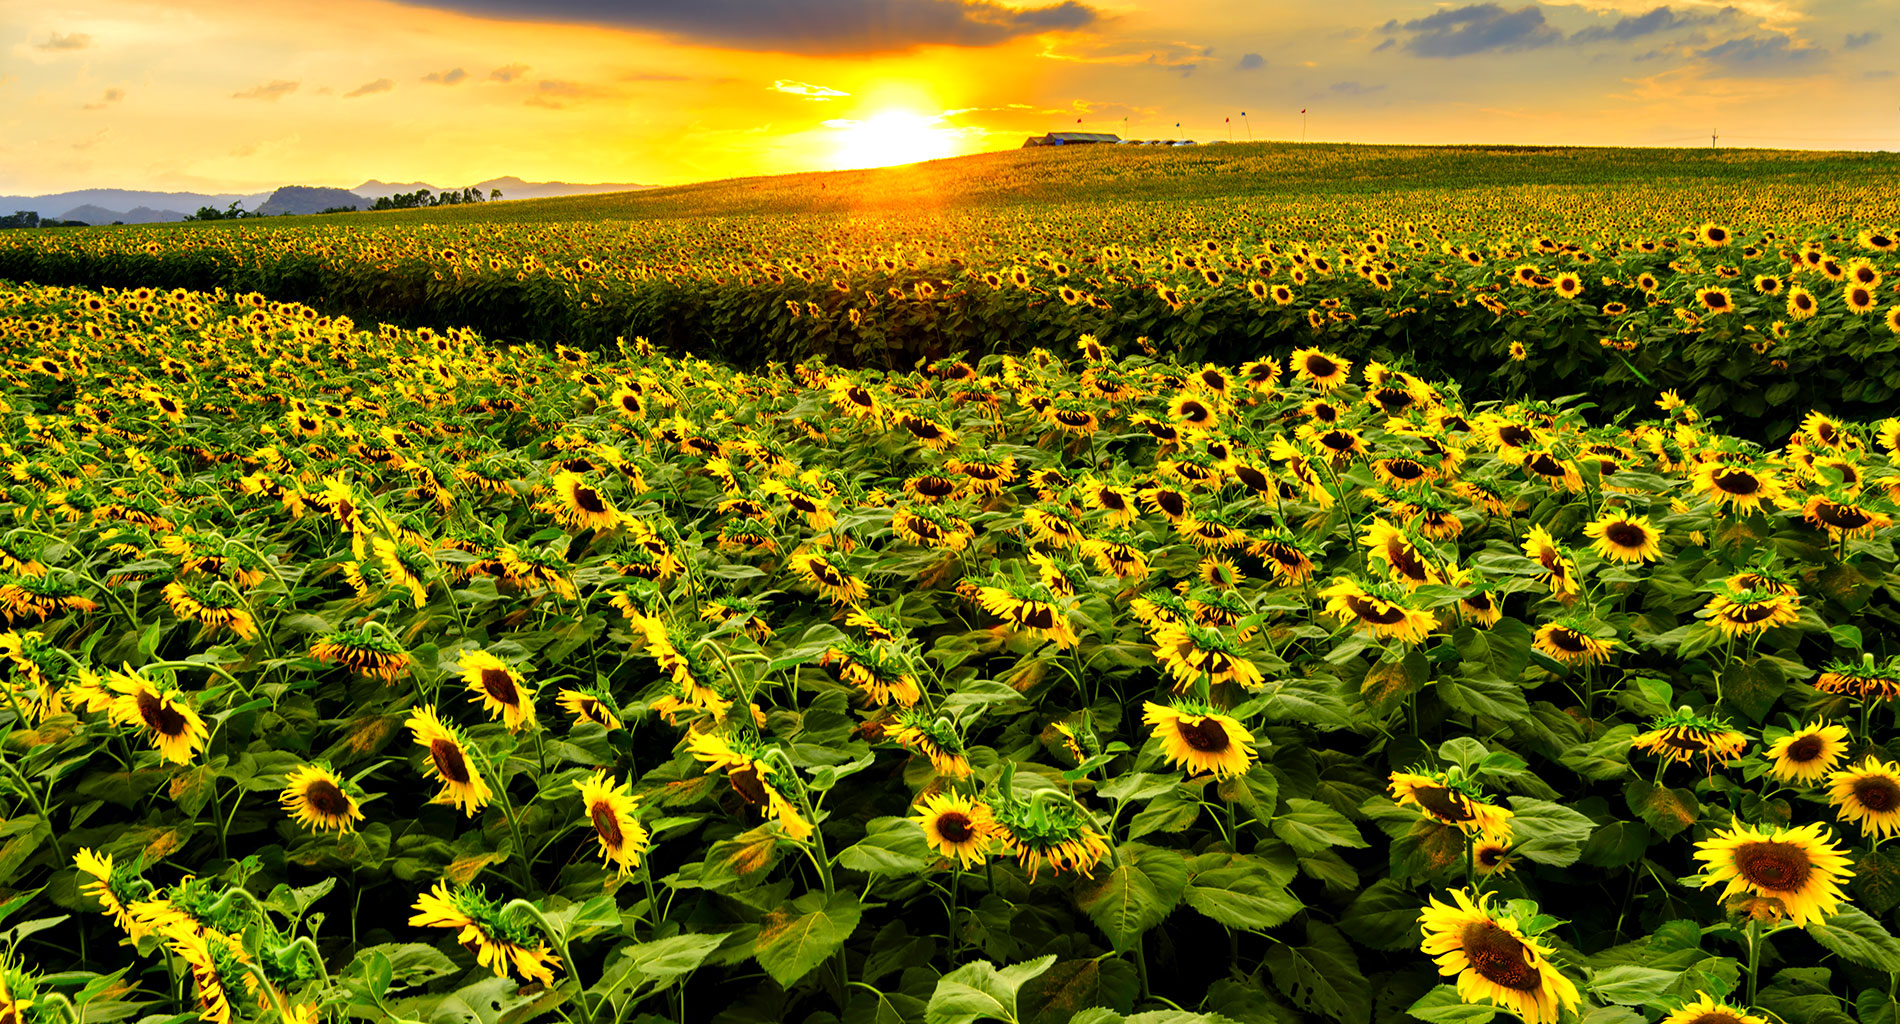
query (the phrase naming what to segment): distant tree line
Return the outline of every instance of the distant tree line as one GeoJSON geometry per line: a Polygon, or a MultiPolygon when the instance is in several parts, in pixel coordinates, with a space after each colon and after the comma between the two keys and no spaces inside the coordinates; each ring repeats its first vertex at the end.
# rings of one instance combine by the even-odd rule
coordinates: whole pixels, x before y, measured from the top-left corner
{"type": "Polygon", "coordinates": [[[374,211],[433,207],[479,203],[488,200],[498,200],[503,197],[500,189],[491,189],[485,198],[478,188],[471,186],[458,190],[446,190],[437,195],[425,188],[412,192],[377,198],[369,209],[374,211]]]}
{"type": "Polygon", "coordinates": [[[234,220],[256,215],[244,210],[240,201],[233,200],[223,212],[211,206],[201,207],[195,214],[187,215],[184,219],[190,221],[209,221],[234,220]]]}
{"type": "Polygon", "coordinates": [[[90,226],[87,222],[72,220],[62,220],[55,218],[41,218],[36,211],[17,211],[12,215],[0,217],[0,230],[8,229],[70,226],[79,227],[90,226]]]}

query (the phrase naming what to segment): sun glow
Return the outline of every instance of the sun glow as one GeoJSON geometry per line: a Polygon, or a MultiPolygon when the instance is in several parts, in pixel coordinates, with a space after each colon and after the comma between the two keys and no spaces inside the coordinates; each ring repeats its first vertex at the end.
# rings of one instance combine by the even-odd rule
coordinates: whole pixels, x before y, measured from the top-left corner
{"type": "Polygon", "coordinates": [[[854,169],[912,163],[955,155],[959,151],[960,131],[944,123],[942,115],[928,116],[905,110],[886,110],[862,120],[842,120],[829,123],[838,130],[834,162],[835,169],[854,169]]]}

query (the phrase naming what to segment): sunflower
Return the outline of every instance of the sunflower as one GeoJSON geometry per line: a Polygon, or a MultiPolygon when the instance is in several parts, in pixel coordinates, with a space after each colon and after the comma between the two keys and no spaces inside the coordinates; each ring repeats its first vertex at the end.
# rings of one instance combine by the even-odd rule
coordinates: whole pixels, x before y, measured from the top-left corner
{"type": "Polygon", "coordinates": [[[1613,509],[1585,526],[1585,534],[1596,542],[1591,546],[1599,556],[1609,560],[1627,563],[1645,563],[1657,560],[1661,554],[1661,533],[1652,526],[1647,516],[1631,517],[1626,510],[1613,509]]]}
{"type": "Polygon", "coordinates": [[[1456,768],[1446,772],[1410,771],[1390,773],[1388,788],[1399,805],[1415,807],[1437,824],[1460,828],[1470,833],[1507,834],[1512,811],[1483,801],[1483,795],[1474,782],[1456,768]]]}
{"type": "Polygon", "coordinates": [[[1886,839],[1900,833],[1900,764],[1881,761],[1870,755],[1859,765],[1829,774],[1828,800],[1841,820],[1859,823],[1864,836],[1886,839]]]}
{"type": "Polygon", "coordinates": [[[1514,1013],[1526,1024],[1555,1024],[1564,1008],[1575,1009],[1581,999],[1575,986],[1549,959],[1552,949],[1523,931],[1515,916],[1497,916],[1490,904],[1490,893],[1474,898],[1468,890],[1452,890],[1453,904],[1443,903],[1433,896],[1418,918],[1423,935],[1420,951],[1433,957],[1442,976],[1455,977],[1458,996],[1464,1003],[1488,1002],[1514,1013]]]}
{"type": "Polygon", "coordinates": [[[1862,701],[1889,699],[1900,696],[1900,658],[1891,658],[1884,662],[1876,662],[1872,654],[1863,654],[1862,662],[1858,664],[1836,661],[1827,664],[1815,683],[1816,688],[1824,692],[1850,696],[1862,701]]]}
{"type": "Polygon", "coordinates": [[[1516,869],[1516,858],[1510,855],[1513,848],[1508,834],[1481,833],[1474,842],[1472,850],[1472,865],[1479,874],[1486,876],[1499,875],[1516,869]]]}
{"type": "Polygon", "coordinates": [[[1254,761],[1254,737],[1241,723],[1205,704],[1176,700],[1171,707],[1145,701],[1143,721],[1152,727],[1150,736],[1161,743],[1164,756],[1169,763],[1183,767],[1190,775],[1207,772],[1219,780],[1244,774],[1254,761]]]}
{"type": "Polygon", "coordinates": [[[1710,768],[1717,762],[1726,764],[1741,755],[1748,743],[1748,736],[1731,728],[1727,722],[1719,717],[1698,715],[1685,707],[1666,715],[1655,716],[1651,723],[1651,729],[1632,738],[1631,747],[1671,761],[1688,763],[1698,756],[1703,757],[1710,768]]]}
{"type": "Polygon", "coordinates": [[[1084,815],[1072,802],[1017,802],[1013,801],[990,809],[996,826],[994,833],[1004,852],[1015,857],[1028,873],[1030,882],[1034,882],[1041,868],[1047,867],[1056,872],[1071,870],[1087,875],[1109,854],[1108,838],[1089,824],[1084,815]]]}
{"type": "Polygon", "coordinates": [[[382,680],[387,685],[392,685],[409,671],[409,655],[392,636],[384,632],[367,628],[353,631],[347,630],[322,633],[309,649],[309,655],[320,662],[341,664],[361,675],[382,680]]]}
{"type": "Polygon", "coordinates": [[[1404,530],[1394,525],[1382,517],[1376,517],[1360,543],[1368,549],[1368,560],[1384,564],[1394,581],[1408,589],[1422,585],[1442,582],[1441,574],[1420,553],[1418,548],[1404,530]]]}
{"type": "Polygon", "coordinates": [[[1399,603],[1400,594],[1387,585],[1376,584],[1362,585],[1351,578],[1339,577],[1328,587],[1320,591],[1317,596],[1328,599],[1325,611],[1338,619],[1342,625],[1354,625],[1378,638],[1393,638],[1406,645],[1419,645],[1438,624],[1435,614],[1428,610],[1410,608],[1399,603]]]}
{"type": "Polygon", "coordinates": [[[1712,598],[1704,609],[1711,624],[1730,638],[1752,635],[1780,625],[1791,625],[1799,621],[1800,597],[1790,593],[1755,591],[1737,591],[1731,588],[1712,598]]]}
{"type": "Polygon", "coordinates": [[[971,869],[985,862],[996,839],[996,825],[989,805],[954,793],[926,795],[917,806],[918,813],[910,819],[922,827],[928,845],[944,858],[958,862],[965,869],[971,869]]]}
{"type": "Polygon", "coordinates": [[[1820,922],[1837,910],[1845,898],[1839,884],[1851,875],[1848,859],[1819,822],[1796,828],[1743,826],[1736,820],[1728,830],[1717,829],[1712,837],[1697,844],[1695,858],[1706,865],[1699,884],[1703,889],[1726,882],[1723,899],[1747,892],[1762,901],[1765,909],[1779,916],[1784,915],[1803,928],[1811,921],[1820,922]]]}
{"type": "Polygon", "coordinates": [[[1173,399],[1169,404],[1168,411],[1171,419],[1185,429],[1196,431],[1209,431],[1218,426],[1220,419],[1218,411],[1209,401],[1195,394],[1183,394],[1173,399]]]}
{"type": "Polygon", "coordinates": [[[835,565],[821,552],[808,550],[794,553],[787,559],[787,567],[797,576],[835,604],[842,605],[856,605],[863,602],[868,593],[865,583],[835,565]]]}
{"type": "Polygon", "coordinates": [[[213,1024],[231,1024],[233,1019],[232,978],[241,980],[244,994],[256,997],[258,984],[247,967],[251,962],[238,938],[213,929],[172,930],[166,934],[168,948],[189,965],[197,988],[196,997],[200,1011],[199,1018],[213,1024]]]}
{"type": "Polygon", "coordinates": [[[1832,540],[1838,541],[1849,538],[1868,536],[1893,524],[1891,518],[1882,512],[1864,507],[1850,501],[1837,501],[1820,494],[1811,495],[1802,508],[1803,519],[1818,529],[1824,529],[1832,540]]]}
{"type": "Polygon", "coordinates": [[[561,688],[557,696],[557,706],[575,718],[577,724],[584,722],[593,722],[610,731],[624,728],[610,698],[590,687],[577,689],[561,688]]]}
{"type": "Polygon", "coordinates": [[[1258,539],[1248,546],[1249,553],[1265,561],[1277,579],[1286,584],[1300,584],[1311,578],[1315,568],[1311,559],[1292,535],[1276,533],[1258,539]]]}
{"type": "Polygon", "coordinates": [[[1856,282],[1850,283],[1843,288],[1843,301],[1849,311],[1857,315],[1865,314],[1874,310],[1878,304],[1878,294],[1874,287],[1856,282]]]}
{"type": "Polygon", "coordinates": [[[1025,583],[1005,579],[1001,585],[986,586],[966,583],[965,588],[973,600],[986,611],[1003,620],[1013,628],[1034,636],[1045,637],[1054,642],[1058,649],[1069,649],[1079,642],[1066,613],[1053,602],[1053,595],[1040,583],[1025,583]]]}
{"type": "Polygon", "coordinates": [[[1581,587],[1574,561],[1569,555],[1542,526],[1532,526],[1523,545],[1523,550],[1526,556],[1539,564],[1544,570],[1540,578],[1548,584],[1553,596],[1564,598],[1579,594],[1581,587]]]}
{"type": "Polygon", "coordinates": [[[1727,227],[1711,222],[1706,222],[1697,229],[1697,238],[1700,243],[1706,246],[1717,247],[1726,245],[1731,241],[1733,236],[1727,227]]]}
{"type": "Polygon", "coordinates": [[[510,732],[517,732],[536,723],[533,691],[527,688],[519,671],[493,655],[481,650],[469,650],[460,655],[459,668],[472,702],[481,703],[491,719],[500,718],[510,732]]]}
{"type": "Polygon", "coordinates": [[[1762,511],[1764,504],[1771,508],[1780,504],[1785,492],[1779,481],[1770,474],[1731,464],[1711,461],[1698,464],[1692,472],[1691,483],[1695,492],[1706,496],[1717,504],[1743,514],[1762,511]]]}
{"type": "Polygon", "coordinates": [[[1618,642],[1612,637],[1600,637],[1585,630],[1582,620],[1567,618],[1542,625],[1535,633],[1533,647],[1557,661],[1570,665],[1589,665],[1606,661],[1618,642]]]}
{"type": "Polygon", "coordinates": [[[570,528],[603,532],[611,531],[621,524],[625,517],[601,491],[588,484],[582,474],[569,471],[556,473],[551,481],[556,495],[556,502],[551,506],[557,519],[570,528]]]}
{"type": "Polygon", "coordinates": [[[1219,629],[1186,622],[1163,625],[1154,631],[1155,657],[1175,683],[1175,692],[1183,693],[1204,681],[1209,687],[1232,681],[1246,688],[1263,685],[1264,677],[1252,661],[1241,655],[1236,645],[1219,629]]]}
{"type": "Polygon", "coordinates": [[[173,685],[156,685],[142,676],[133,674],[128,664],[123,671],[110,674],[110,687],[119,694],[112,702],[108,715],[116,725],[140,728],[165,761],[177,764],[189,763],[195,752],[202,750],[208,742],[209,732],[202,717],[173,685]]]}
{"type": "Polygon", "coordinates": [[[1345,383],[1350,374],[1352,362],[1314,348],[1297,349],[1289,359],[1289,367],[1298,379],[1303,379],[1323,391],[1331,391],[1345,383]]]}
{"type": "Polygon", "coordinates": [[[131,912],[129,908],[136,898],[135,894],[150,887],[131,866],[114,866],[114,858],[109,854],[96,853],[90,849],[82,848],[75,857],[75,868],[92,878],[78,887],[80,894],[94,897],[102,905],[102,913],[108,916],[136,942],[147,930],[131,912]]]}
{"type": "Polygon", "coordinates": [[[286,812],[300,824],[320,830],[335,830],[341,835],[355,830],[355,823],[365,818],[344,780],[335,774],[326,763],[318,762],[298,767],[287,776],[286,785],[278,799],[286,812]]]}
{"type": "Polygon", "coordinates": [[[411,714],[404,724],[413,731],[416,743],[427,751],[429,758],[424,766],[425,774],[442,782],[444,788],[432,802],[452,803],[469,816],[475,815],[490,799],[492,794],[478,769],[468,756],[467,746],[457,730],[442,721],[433,705],[426,705],[411,714]]]}
{"type": "Polygon", "coordinates": [[[734,792],[748,805],[759,808],[778,821],[787,836],[800,842],[810,837],[813,827],[771,781],[777,770],[774,765],[761,759],[763,750],[710,733],[690,733],[686,744],[696,759],[708,763],[707,771],[724,770],[734,792]]]}
{"type": "Polygon", "coordinates": [[[1719,287],[1705,287],[1697,290],[1695,294],[1697,299],[1708,313],[1712,315],[1728,313],[1734,310],[1733,296],[1728,289],[1719,287]]]}
{"type": "Polygon", "coordinates": [[[636,818],[637,806],[631,795],[629,782],[615,785],[605,770],[598,770],[586,780],[574,782],[574,786],[580,792],[584,812],[598,840],[603,859],[617,866],[619,875],[626,875],[639,865],[641,856],[649,846],[649,834],[636,818]]]}
{"type": "Polygon", "coordinates": [[[947,719],[930,717],[921,710],[908,708],[897,711],[893,724],[884,727],[883,738],[910,752],[924,756],[937,773],[952,778],[965,778],[971,774],[971,766],[965,754],[962,740],[955,728],[947,719]]]}
{"type": "Polygon", "coordinates": [[[194,583],[175,580],[163,588],[161,592],[166,603],[181,620],[196,622],[202,626],[202,635],[207,638],[223,627],[228,627],[239,637],[246,640],[257,639],[256,621],[235,592],[228,601],[214,597],[210,589],[194,583]]]}
{"type": "Polygon", "coordinates": [[[1772,761],[1766,773],[1782,783],[1811,786],[1830,773],[1847,753],[1849,732],[1845,726],[1817,722],[1799,729],[1775,741],[1765,753],[1772,761]]]}
{"type": "Polygon", "coordinates": [[[417,912],[407,922],[412,927],[460,928],[457,943],[477,954],[478,965],[491,968],[497,977],[506,977],[510,968],[524,981],[535,980],[548,987],[553,986],[553,969],[562,965],[536,932],[505,915],[500,907],[488,899],[480,887],[459,887],[452,890],[447,882],[438,882],[429,892],[419,897],[412,908],[417,912]]]}
{"type": "Polygon", "coordinates": [[[1698,990],[1696,1000],[1685,1004],[1670,1013],[1658,1024],[1771,1024],[1767,1019],[1747,1013],[1742,1009],[1717,1001],[1706,993],[1698,990]]]}

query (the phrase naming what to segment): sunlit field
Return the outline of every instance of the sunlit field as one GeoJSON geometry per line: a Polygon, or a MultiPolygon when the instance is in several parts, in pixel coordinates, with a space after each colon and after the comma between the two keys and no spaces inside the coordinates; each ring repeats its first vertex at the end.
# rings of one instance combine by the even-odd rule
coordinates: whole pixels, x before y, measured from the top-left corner
{"type": "Polygon", "coordinates": [[[886,169],[408,213],[0,234],[7,516],[1,526],[0,927],[8,930],[0,1021],[816,1022],[1894,1024],[1900,860],[1878,848],[1900,831],[1900,574],[1896,160],[1883,155],[1257,146],[1016,152],[886,169]]]}

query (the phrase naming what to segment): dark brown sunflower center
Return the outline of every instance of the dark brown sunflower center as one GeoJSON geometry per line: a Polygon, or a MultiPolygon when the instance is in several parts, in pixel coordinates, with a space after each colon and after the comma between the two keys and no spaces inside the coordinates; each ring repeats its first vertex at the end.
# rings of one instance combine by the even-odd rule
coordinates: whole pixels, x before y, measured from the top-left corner
{"type": "Polygon", "coordinates": [[[497,702],[509,707],[515,707],[519,702],[519,692],[510,674],[503,669],[490,667],[480,670],[479,678],[480,684],[488,695],[497,702]]]}
{"type": "Polygon", "coordinates": [[[1235,476],[1243,485],[1256,492],[1264,492],[1271,486],[1271,478],[1256,468],[1242,465],[1235,468],[1234,472],[1235,476]]]}
{"type": "Polygon", "coordinates": [[[1787,760],[1797,763],[1804,763],[1816,760],[1821,756],[1825,746],[1824,737],[1810,733],[1795,740],[1787,748],[1784,755],[1787,760]]]}
{"type": "Polygon", "coordinates": [[[1716,488],[1728,494],[1739,496],[1750,496],[1759,492],[1761,488],[1760,480],[1753,474],[1739,469],[1719,472],[1712,477],[1711,481],[1716,488]]]}
{"type": "Polygon", "coordinates": [[[1309,374],[1318,379],[1327,379],[1340,371],[1337,363],[1321,355],[1309,355],[1304,362],[1305,368],[1309,374]]]}
{"type": "Polygon", "coordinates": [[[1166,514],[1170,516],[1178,516],[1184,514],[1186,509],[1186,498],[1179,493],[1171,491],[1160,491],[1155,494],[1155,504],[1166,514]]]}
{"type": "Polygon", "coordinates": [[[1498,438],[1504,445],[1512,447],[1520,447],[1530,444],[1534,439],[1534,434],[1527,428],[1517,424],[1505,424],[1498,430],[1498,438]]]}
{"type": "Polygon", "coordinates": [[[960,844],[970,841],[976,834],[975,825],[967,814],[956,810],[948,810],[941,813],[936,820],[936,827],[939,834],[948,844],[960,844]]]}
{"type": "Polygon", "coordinates": [[[624,835],[612,806],[608,801],[594,801],[590,806],[589,813],[593,827],[603,842],[612,849],[619,849],[624,841],[624,835]]]}
{"type": "Polygon", "coordinates": [[[438,773],[447,780],[453,783],[463,785],[468,784],[471,780],[464,754],[458,744],[448,739],[436,739],[431,741],[429,750],[438,773]]]}
{"type": "Polygon", "coordinates": [[[1746,843],[1736,848],[1733,857],[1737,870],[1745,881],[1759,889],[1775,892],[1791,892],[1803,889],[1813,871],[1813,866],[1804,849],[1792,844],[1767,841],[1746,843]]]}
{"type": "Polygon", "coordinates": [[[1401,538],[1394,538],[1386,544],[1386,552],[1392,566],[1398,573],[1412,581],[1423,581],[1429,577],[1429,568],[1423,560],[1409,544],[1401,538]]]}
{"type": "Polygon", "coordinates": [[[1461,937],[1464,953],[1475,971],[1486,979],[1502,987],[1521,992],[1532,992],[1540,988],[1543,982],[1542,973],[1531,963],[1532,953],[1522,941],[1495,923],[1488,920],[1465,926],[1461,937]]]}
{"type": "Polygon", "coordinates": [[[142,720],[146,726],[158,734],[167,737],[177,737],[185,732],[187,724],[186,718],[182,713],[165,702],[156,694],[148,690],[141,690],[137,696],[137,706],[142,720]]]}
{"type": "Polygon", "coordinates": [[[1406,481],[1415,481],[1425,476],[1425,468],[1420,464],[1410,460],[1402,459],[1388,460],[1385,466],[1387,473],[1396,479],[1406,481]]]}
{"type": "Polygon", "coordinates": [[[1176,720],[1176,730],[1182,741],[1195,750],[1204,753],[1220,753],[1230,748],[1231,742],[1225,729],[1220,722],[1211,717],[1203,717],[1197,722],[1191,723],[1185,720],[1176,720]]]}
{"type": "Polygon", "coordinates": [[[1349,451],[1355,447],[1356,438],[1350,433],[1338,430],[1334,430],[1326,433],[1319,438],[1321,445],[1335,452],[1349,451]]]}
{"type": "Polygon", "coordinates": [[[1751,624],[1766,620],[1776,614],[1777,608],[1771,604],[1760,604],[1753,603],[1737,606],[1727,613],[1726,618],[1733,622],[1751,624]]]}
{"type": "Polygon", "coordinates": [[[1564,475],[1564,466],[1548,453],[1540,453],[1526,462],[1526,467],[1538,475],[1555,477],[1564,475]]]}
{"type": "Polygon", "coordinates": [[[1584,639],[1579,633],[1564,627],[1557,627],[1552,629],[1548,635],[1548,641],[1554,646],[1569,653],[1581,653],[1587,649],[1584,639]]]}
{"type": "Polygon", "coordinates": [[[933,440],[942,436],[942,429],[933,422],[922,420],[906,420],[905,425],[906,429],[916,437],[923,440],[933,440]]]}
{"type": "Polygon", "coordinates": [[[1494,846],[1487,846],[1476,852],[1476,859],[1479,864],[1487,869],[1494,869],[1504,862],[1505,854],[1504,847],[1494,846]]]}
{"type": "Polygon", "coordinates": [[[1412,795],[1418,804],[1439,820],[1451,822],[1463,822],[1473,820],[1475,815],[1470,806],[1470,801],[1459,792],[1448,787],[1432,786],[1423,786],[1414,789],[1412,795]]]}
{"type": "Polygon", "coordinates": [[[1839,529],[1850,530],[1862,528],[1872,522],[1872,515],[1861,509],[1847,505],[1824,501],[1817,504],[1814,514],[1825,525],[1839,529]]]}
{"type": "Polygon", "coordinates": [[[1055,624],[1054,610],[1045,605],[1037,604],[1029,607],[1020,613],[1019,620],[1025,628],[1050,630],[1055,624]]]}
{"type": "Polygon", "coordinates": [[[1382,626],[1395,624],[1405,619],[1404,610],[1395,605],[1373,598],[1351,595],[1344,598],[1347,607],[1362,621],[1382,626]]]}
{"type": "Polygon", "coordinates": [[[1641,526],[1625,521],[1617,521],[1606,527],[1604,535],[1612,544],[1620,548],[1639,548],[1645,545],[1649,539],[1647,532],[1641,526]]]}
{"type": "Polygon", "coordinates": [[[1743,1018],[1724,1010],[1713,1010],[1699,1013],[1695,1016],[1688,1019],[1686,1024],[1744,1024],[1743,1018]]]}
{"type": "Polygon", "coordinates": [[[604,500],[598,492],[591,488],[583,486],[576,486],[573,493],[574,501],[577,507],[588,514],[599,514],[607,510],[604,500]]]}
{"type": "Polygon", "coordinates": [[[1900,807],[1900,784],[1889,778],[1881,776],[1857,778],[1852,785],[1852,793],[1856,802],[1868,811],[1879,813],[1892,811],[1900,807]]]}
{"type": "Polygon", "coordinates": [[[769,795],[755,768],[749,765],[732,771],[728,776],[733,789],[746,803],[755,806],[765,806],[769,800],[769,795]]]}
{"type": "Polygon", "coordinates": [[[337,817],[346,815],[349,810],[349,799],[337,785],[327,779],[318,779],[311,782],[305,787],[303,795],[307,805],[318,814],[327,817],[337,817]]]}

